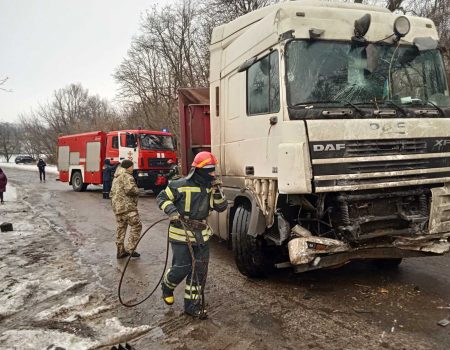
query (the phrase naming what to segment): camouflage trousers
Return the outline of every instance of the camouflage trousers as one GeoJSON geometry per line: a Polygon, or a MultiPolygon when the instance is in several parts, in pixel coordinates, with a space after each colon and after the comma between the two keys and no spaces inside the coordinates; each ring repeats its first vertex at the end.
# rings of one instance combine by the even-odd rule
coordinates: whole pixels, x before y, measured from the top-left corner
{"type": "Polygon", "coordinates": [[[116,233],[116,243],[119,254],[125,251],[131,252],[134,248],[139,240],[142,229],[142,224],[139,215],[137,211],[132,211],[132,212],[121,214],[116,215],[117,226],[116,233]],[[130,231],[128,237],[127,245],[125,247],[125,238],[128,225],[130,226],[130,231]]]}

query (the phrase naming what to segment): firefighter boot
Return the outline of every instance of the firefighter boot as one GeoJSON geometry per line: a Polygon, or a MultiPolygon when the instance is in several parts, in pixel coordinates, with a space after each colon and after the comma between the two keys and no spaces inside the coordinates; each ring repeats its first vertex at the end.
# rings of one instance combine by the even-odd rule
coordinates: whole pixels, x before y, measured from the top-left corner
{"type": "Polygon", "coordinates": [[[174,302],[173,289],[169,288],[164,282],[161,283],[162,293],[162,297],[164,302],[168,305],[172,305],[174,302]]]}
{"type": "Polygon", "coordinates": [[[207,313],[206,311],[199,300],[197,302],[189,301],[185,299],[185,314],[186,314],[192,317],[202,319],[207,319],[207,313]]]}

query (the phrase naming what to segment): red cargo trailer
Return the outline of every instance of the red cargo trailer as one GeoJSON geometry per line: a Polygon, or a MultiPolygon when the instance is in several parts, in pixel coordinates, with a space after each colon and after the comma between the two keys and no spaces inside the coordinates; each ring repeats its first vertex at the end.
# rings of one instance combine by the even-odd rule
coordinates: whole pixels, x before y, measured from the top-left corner
{"type": "Polygon", "coordinates": [[[210,109],[209,102],[209,88],[184,88],[179,90],[179,108],[181,143],[181,159],[182,173],[186,175],[196,154],[201,151],[211,151],[210,109]]]}

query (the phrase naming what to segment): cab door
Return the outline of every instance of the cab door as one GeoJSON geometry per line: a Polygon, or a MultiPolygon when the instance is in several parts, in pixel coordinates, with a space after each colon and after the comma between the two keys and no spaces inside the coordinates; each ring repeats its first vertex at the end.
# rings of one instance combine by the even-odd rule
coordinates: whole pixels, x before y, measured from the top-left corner
{"type": "Polygon", "coordinates": [[[126,159],[133,161],[134,169],[138,169],[138,146],[137,135],[132,133],[126,132],[119,132],[119,160],[120,162],[126,159]]]}

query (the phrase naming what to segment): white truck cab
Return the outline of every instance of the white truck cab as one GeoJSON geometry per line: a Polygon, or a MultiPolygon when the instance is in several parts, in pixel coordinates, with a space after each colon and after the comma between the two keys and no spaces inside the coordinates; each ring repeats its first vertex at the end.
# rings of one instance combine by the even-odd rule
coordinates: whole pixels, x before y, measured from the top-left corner
{"type": "Polygon", "coordinates": [[[398,264],[403,257],[442,254],[449,250],[450,222],[450,107],[449,92],[435,24],[429,19],[395,14],[383,8],[350,3],[339,3],[305,0],[284,2],[257,10],[213,30],[211,42],[210,89],[211,149],[220,162],[224,188],[230,203],[228,212],[211,218],[215,230],[221,237],[232,240],[237,264],[241,272],[249,276],[263,275],[269,263],[282,266],[285,261],[298,272],[341,264],[354,259],[384,259],[385,263],[398,264]]]}

